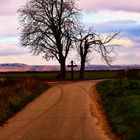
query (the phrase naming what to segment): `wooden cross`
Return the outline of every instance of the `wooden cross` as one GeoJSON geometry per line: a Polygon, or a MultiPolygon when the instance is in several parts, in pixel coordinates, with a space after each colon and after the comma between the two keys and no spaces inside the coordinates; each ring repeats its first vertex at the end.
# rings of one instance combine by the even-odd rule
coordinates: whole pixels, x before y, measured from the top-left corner
{"type": "Polygon", "coordinates": [[[71,67],[71,78],[73,81],[73,68],[78,66],[76,64],[75,65],[73,60],[72,60],[70,65],[66,66],[69,67],[71,67]]]}

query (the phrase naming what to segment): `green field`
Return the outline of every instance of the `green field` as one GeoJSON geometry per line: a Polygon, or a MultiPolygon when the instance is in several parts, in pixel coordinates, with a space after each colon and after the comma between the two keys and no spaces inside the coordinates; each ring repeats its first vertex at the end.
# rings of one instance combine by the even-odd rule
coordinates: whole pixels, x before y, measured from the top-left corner
{"type": "MultiPolygon", "coordinates": [[[[51,71],[53,72],[47,71],[49,72],[0,72],[0,78],[30,78],[41,79],[56,80],[60,79],[60,72],[58,71],[51,71]]],[[[140,78],[140,70],[134,70],[126,72],[127,71],[121,70],[109,70],[103,71],[104,70],[100,71],[85,71],[84,75],[84,79],[87,80],[94,79],[98,79],[115,78],[120,78],[120,76],[124,77],[124,74],[126,77],[127,73],[131,76],[136,75],[133,73],[137,73],[137,78],[140,78]]],[[[73,75],[73,79],[76,80],[80,79],[79,78],[79,71],[74,71],[73,75]]],[[[70,80],[71,78],[71,73],[72,72],[68,71],[66,73],[66,80],[70,80]]]]}
{"type": "MultiPolygon", "coordinates": [[[[90,79],[88,80],[93,79],[100,79],[113,78],[117,77],[117,73],[119,72],[116,71],[85,71],[84,75],[84,79],[86,80],[90,79]]],[[[79,72],[74,72],[74,79],[79,79],[79,72]]],[[[67,77],[66,75],[67,79],[71,79],[71,72],[67,72],[67,77]]]]}
{"type": "MultiPolygon", "coordinates": [[[[0,72],[0,78],[29,78],[42,79],[55,80],[60,79],[60,72],[56,71],[57,72],[53,71],[55,72],[0,72]]],[[[119,77],[120,73],[124,73],[124,71],[119,71],[113,70],[111,71],[85,71],[84,76],[86,80],[91,79],[102,79],[111,78],[115,78],[119,77]]],[[[74,78],[72,79],[78,80],[79,78],[79,72],[77,71],[75,71],[73,75],[74,78]]],[[[68,71],[66,73],[66,80],[70,80],[71,78],[71,73],[72,72],[68,71]]],[[[140,70],[138,71],[139,75],[138,77],[140,77],[140,70]]]]}
{"type": "Polygon", "coordinates": [[[139,140],[140,138],[140,81],[136,80],[133,80],[122,79],[118,80],[111,80],[103,81],[97,84],[97,89],[102,98],[103,103],[105,107],[106,113],[106,114],[114,132],[120,136],[121,140],[139,140]]]}

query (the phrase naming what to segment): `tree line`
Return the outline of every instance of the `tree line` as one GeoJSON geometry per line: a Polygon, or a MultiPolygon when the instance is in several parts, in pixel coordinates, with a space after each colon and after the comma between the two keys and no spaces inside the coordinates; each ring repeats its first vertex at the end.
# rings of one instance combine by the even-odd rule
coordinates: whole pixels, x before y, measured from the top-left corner
{"type": "Polygon", "coordinates": [[[78,78],[83,79],[84,77],[85,63],[89,60],[89,55],[93,55],[94,51],[98,52],[108,65],[112,61],[114,50],[114,45],[109,45],[112,40],[117,36],[119,32],[112,33],[106,36],[97,34],[90,26],[90,28],[84,27],[80,20],[81,18],[81,12],[78,8],[75,0],[29,0],[26,4],[19,9],[21,29],[21,35],[20,42],[23,47],[28,47],[28,48],[32,54],[37,55],[42,54],[47,61],[51,59],[56,59],[60,63],[61,73],[61,78],[65,80],[66,74],[66,60],[71,50],[76,50],[81,59],[80,77],[78,78]]]}

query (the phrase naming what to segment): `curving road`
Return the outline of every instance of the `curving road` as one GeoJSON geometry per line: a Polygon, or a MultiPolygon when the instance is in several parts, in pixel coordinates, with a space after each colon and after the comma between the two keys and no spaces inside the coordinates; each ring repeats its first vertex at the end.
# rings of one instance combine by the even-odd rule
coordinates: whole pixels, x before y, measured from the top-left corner
{"type": "Polygon", "coordinates": [[[98,124],[98,119],[91,116],[89,104],[90,104],[90,99],[88,93],[92,87],[96,83],[93,81],[86,81],[84,82],[79,82],[63,84],[56,85],[45,92],[39,97],[27,106],[20,112],[14,117],[9,120],[7,124],[0,128],[0,140],[110,140],[110,138],[105,135],[103,131],[98,124]]]}

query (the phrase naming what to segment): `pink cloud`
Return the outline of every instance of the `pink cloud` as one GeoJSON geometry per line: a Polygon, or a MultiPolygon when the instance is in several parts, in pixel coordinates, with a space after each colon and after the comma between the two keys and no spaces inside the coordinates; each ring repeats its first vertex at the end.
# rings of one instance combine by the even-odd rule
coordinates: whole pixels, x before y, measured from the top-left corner
{"type": "Polygon", "coordinates": [[[93,12],[103,10],[107,10],[105,9],[112,10],[116,10],[131,11],[140,12],[140,1],[138,0],[124,0],[120,1],[114,0],[107,0],[109,1],[103,0],[80,0],[79,3],[79,7],[84,8],[82,9],[88,12],[93,12]]]}
{"type": "Polygon", "coordinates": [[[19,34],[19,30],[18,29],[19,25],[17,19],[17,17],[15,16],[1,16],[0,19],[0,28],[1,26],[0,31],[0,37],[3,36],[3,37],[6,36],[4,37],[9,36],[14,36],[19,34]]]}
{"type": "Polygon", "coordinates": [[[3,41],[0,40],[0,56],[10,56],[27,54],[29,51],[27,49],[20,47],[19,48],[19,43],[16,41],[9,41],[11,40],[7,41],[9,40],[5,41],[7,42],[3,41]]]}
{"type": "Polygon", "coordinates": [[[0,15],[9,15],[16,14],[17,10],[21,7],[20,6],[24,4],[26,0],[0,0],[0,15]]]}
{"type": "MultiPolygon", "coordinates": [[[[78,0],[79,3],[79,7],[88,12],[93,12],[101,10],[109,9],[110,10],[116,10],[133,11],[140,12],[140,1],[138,0],[122,0],[121,2],[116,0],[107,0],[109,1],[103,0],[78,0]]],[[[19,9],[21,5],[26,4],[24,3],[28,1],[26,0],[0,0],[0,15],[3,15],[16,14],[17,10],[18,9],[19,9]]]]}
{"type": "Polygon", "coordinates": [[[11,36],[15,35],[14,36],[19,34],[19,31],[17,29],[19,28],[19,24],[17,16],[17,14],[18,16],[17,11],[27,0],[0,0],[0,37],[5,36],[5,37],[7,36],[11,36]]]}

